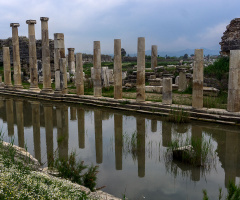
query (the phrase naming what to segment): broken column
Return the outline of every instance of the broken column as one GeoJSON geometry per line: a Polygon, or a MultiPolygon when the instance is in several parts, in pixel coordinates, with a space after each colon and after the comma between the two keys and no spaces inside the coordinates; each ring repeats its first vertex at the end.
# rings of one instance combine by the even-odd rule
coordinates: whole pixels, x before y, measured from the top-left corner
{"type": "Polygon", "coordinates": [[[67,75],[66,62],[66,58],[60,58],[60,63],[59,61],[60,67],[60,82],[61,80],[60,85],[62,86],[60,86],[62,90],[62,94],[66,94],[68,93],[67,84],[67,75]]]}
{"type": "Polygon", "coordinates": [[[11,71],[10,58],[9,47],[3,47],[3,58],[4,74],[4,83],[5,87],[12,87],[11,76],[11,71]]]}
{"type": "Polygon", "coordinates": [[[76,120],[76,117],[77,111],[76,107],[70,107],[70,120],[76,120]]]}
{"type": "Polygon", "coordinates": [[[114,98],[117,99],[122,99],[122,66],[121,49],[121,40],[119,39],[115,39],[114,42],[114,98]]]}
{"type": "Polygon", "coordinates": [[[94,96],[96,97],[100,97],[102,96],[102,92],[101,75],[101,54],[100,41],[94,41],[93,63],[94,71],[94,81],[93,79],[94,87],[94,96]]]}
{"type": "Polygon", "coordinates": [[[187,84],[186,73],[182,71],[179,73],[178,87],[178,91],[183,92],[187,89],[187,84]]]}
{"type": "Polygon", "coordinates": [[[122,170],[122,162],[123,144],[123,116],[118,114],[114,114],[114,122],[115,140],[115,162],[116,170],[122,170]]]}
{"type": "Polygon", "coordinates": [[[85,147],[85,113],[84,109],[78,107],[77,110],[78,126],[78,134],[79,148],[84,149],[85,147]]]}
{"type": "Polygon", "coordinates": [[[157,49],[157,45],[152,45],[151,50],[151,69],[154,70],[157,66],[157,55],[158,57],[157,49]]]}
{"type": "Polygon", "coordinates": [[[14,119],[13,104],[13,99],[6,99],[6,114],[7,122],[8,132],[8,136],[14,136],[14,119]]]}
{"type": "Polygon", "coordinates": [[[195,58],[193,70],[193,83],[192,100],[192,107],[194,108],[198,108],[198,109],[203,107],[203,60],[204,62],[203,53],[203,49],[195,49],[195,58]]]}
{"type": "Polygon", "coordinates": [[[139,37],[138,40],[138,46],[137,63],[137,77],[136,88],[137,90],[136,101],[139,102],[145,101],[145,38],[143,37],[139,37]]]}
{"type": "Polygon", "coordinates": [[[16,111],[17,126],[18,136],[18,146],[23,148],[25,147],[24,140],[24,129],[23,112],[23,101],[21,100],[17,100],[15,101],[16,111]]]}
{"type": "Polygon", "coordinates": [[[68,65],[69,73],[73,75],[75,74],[75,61],[74,50],[76,49],[72,48],[68,48],[68,65]]]}
{"type": "Polygon", "coordinates": [[[41,163],[41,148],[40,125],[40,103],[36,101],[32,101],[31,103],[32,109],[32,118],[33,134],[34,150],[35,154],[35,158],[41,163]]]}
{"type": "Polygon", "coordinates": [[[49,17],[41,17],[40,20],[41,20],[42,46],[42,62],[43,80],[43,88],[41,92],[46,93],[50,93],[52,92],[51,83],[51,75],[50,58],[49,41],[48,24],[49,17]]]}
{"type": "Polygon", "coordinates": [[[136,120],[137,139],[137,150],[138,168],[138,175],[140,178],[145,176],[145,142],[146,144],[145,139],[145,118],[139,117],[137,117],[136,120]]]}
{"type": "Polygon", "coordinates": [[[27,20],[26,22],[28,25],[29,44],[29,60],[30,78],[30,90],[38,91],[40,90],[38,86],[38,75],[37,62],[36,47],[35,32],[35,28],[36,20],[27,20]]]}
{"type": "Polygon", "coordinates": [[[102,129],[102,111],[100,110],[95,110],[94,113],[94,117],[95,133],[95,142],[96,158],[96,162],[97,164],[101,164],[103,160],[103,146],[102,129]]]}
{"type": "Polygon", "coordinates": [[[162,97],[162,104],[172,104],[172,79],[170,78],[163,78],[163,82],[162,97]]]}
{"type": "Polygon", "coordinates": [[[61,58],[65,58],[65,51],[64,38],[64,34],[62,33],[55,33],[54,36],[54,60],[55,78],[55,93],[62,93],[61,82],[61,80],[60,61],[59,59],[61,58]]]}
{"type": "Polygon", "coordinates": [[[227,107],[227,111],[232,112],[239,112],[240,110],[240,56],[240,50],[230,50],[230,55],[229,74],[228,93],[228,100],[227,107]]]}
{"type": "Polygon", "coordinates": [[[13,58],[14,76],[13,75],[14,83],[14,88],[17,89],[21,89],[23,88],[22,84],[21,75],[21,68],[20,59],[19,44],[18,31],[19,23],[12,23],[11,22],[10,27],[12,27],[12,35],[13,53],[13,58]]]}
{"type": "Polygon", "coordinates": [[[77,53],[76,56],[76,71],[75,76],[76,90],[76,94],[79,95],[84,95],[84,86],[83,71],[82,55],[81,53],[77,53]]]}

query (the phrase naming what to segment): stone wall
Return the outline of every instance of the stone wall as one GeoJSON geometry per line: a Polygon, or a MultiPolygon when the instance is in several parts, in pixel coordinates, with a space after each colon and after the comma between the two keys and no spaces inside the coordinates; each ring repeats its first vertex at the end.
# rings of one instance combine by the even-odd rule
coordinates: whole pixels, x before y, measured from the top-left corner
{"type": "Polygon", "coordinates": [[[240,49],[240,18],[236,18],[232,20],[228,26],[227,24],[226,30],[223,34],[222,39],[221,37],[222,41],[219,43],[221,46],[221,55],[230,55],[230,50],[233,50],[240,49]]]}

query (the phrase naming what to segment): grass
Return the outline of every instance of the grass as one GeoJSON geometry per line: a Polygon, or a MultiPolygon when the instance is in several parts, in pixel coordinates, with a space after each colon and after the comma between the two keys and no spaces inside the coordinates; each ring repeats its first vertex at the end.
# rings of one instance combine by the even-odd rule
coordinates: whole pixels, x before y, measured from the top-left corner
{"type": "Polygon", "coordinates": [[[180,147],[184,147],[189,145],[193,146],[192,147],[190,151],[182,151],[182,153],[177,155],[179,155],[178,160],[179,160],[184,163],[189,164],[193,166],[197,166],[208,167],[208,168],[213,164],[215,163],[215,153],[213,150],[213,146],[211,143],[211,138],[208,140],[203,137],[201,138],[193,138],[189,139],[189,138],[184,139],[181,137],[179,137],[171,141],[167,150],[166,154],[166,158],[171,161],[172,161],[173,157],[173,151],[177,150],[180,147]]]}
{"type": "Polygon", "coordinates": [[[204,96],[203,101],[203,106],[207,108],[217,108],[226,109],[227,107],[227,100],[228,96],[227,92],[225,92],[221,91],[219,95],[220,96],[214,97],[204,96]]]}
{"type": "Polygon", "coordinates": [[[168,116],[167,117],[167,121],[175,123],[188,123],[190,121],[189,116],[189,114],[182,109],[176,108],[171,108],[171,109],[168,116]]]}
{"type": "MultiPolygon", "coordinates": [[[[240,185],[236,185],[234,182],[230,181],[227,187],[227,194],[224,199],[226,200],[239,200],[240,198],[240,185]]],[[[207,190],[205,189],[203,189],[203,200],[208,200],[209,198],[207,194],[207,190]]],[[[222,188],[219,188],[219,192],[218,199],[221,200],[223,199],[223,197],[222,188]]]]}
{"type": "MultiPolygon", "coordinates": [[[[18,156],[18,154],[13,146],[13,139],[9,146],[3,146],[2,135],[0,132],[0,172],[0,199],[63,199],[80,199],[82,200],[91,199],[85,192],[80,190],[80,188],[68,181],[62,179],[58,179],[54,178],[35,170],[36,169],[31,163],[30,159],[24,159],[18,156]]],[[[90,176],[94,171],[93,170],[89,172],[90,176]]],[[[91,180],[91,176],[86,178],[91,180]]]]}

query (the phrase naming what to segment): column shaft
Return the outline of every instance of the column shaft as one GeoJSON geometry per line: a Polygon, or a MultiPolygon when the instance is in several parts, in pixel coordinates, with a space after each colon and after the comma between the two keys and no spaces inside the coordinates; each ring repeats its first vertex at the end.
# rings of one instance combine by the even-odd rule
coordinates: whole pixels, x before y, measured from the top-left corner
{"type": "Polygon", "coordinates": [[[82,55],[81,53],[77,53],[76,56],[76,70],[75,77],[76,75],[75,79],[76,87],[76,94],[79,95],[84,95],[84,85],[83,70],[82,55]]]}
{"type": "Polygon", "coordinates": [[[172,79],[170,78],[163,78],[163,83],[162,98],[162,104],[172,104],[172,79]]]}
{"type": "Polygon", "coordinates": [[[12,87],[11,76],[11,71],[10,58],[9,47],[3,47],[3,58],[4,74],[4,81],[5,87],[12,87]]]}
{"type": "Polygon", "coordinates": [[[68,93],[67,84],[67,75],[66,62],[66,58],[60,58],[60,82],[61,80],[60,86],[62,89],[62,94],[66,94],[68,93]]]}
{"type": "Polygon", "coordinates": [[[75,61],[74,50],[76,49],[72,48],[68,48],[68,65],[69,73],[74,75],[75,73],[75,61]]]}
{"type": "Polygon", "coordinates": [[[139,37],[138,40],[138,45],[137,62],[137,81],[136,85],[137,89],[136,101],[140,102],[145,101],[145,38],[143,37],[139,37]]]}
{"type": "Polygon", "coordinates": [[[14,88],[17,89],[21,89],[23,88],[22,84],[21,75],[21,68],[20,57],[19,44],[18,31],[18,27],[21,26],[17,23],[11,23],[10,25],[12,28],[12,35],[13,53],[13,58],[14,76],[14,88]]]}
{"type": "Polygon", "coordinates": [[[45,17],[42,17],[40,18],[41,22],[42,40],[42,57],[43,83],[43,88],[41,92],[46,93],[50,93],[52,92],[51,83],[51,75],[50,58],[49,40],[48,26],[48,22],[49,18],[45,17]]]}
{"type": "Polygon", "coordinates": [[[101,164],[103,161],[103,146],[102,129],[102,111],[100,110],[95,110],[94,112],[94,116],[95,132],[95,141],[96,157],[96,162],[97,164],[101,164]]]}
{"type": "Polygon", "coordinates": [[[154,70],[157,66],[157,59],[158,55],[157,50],[157,45],[152,45],[151,54],[151,69],[154,70]]]}
{"type": "Polygon", "coordinates": [[[122,99],[122,66],[121,49],[121,40],[119,39],[115,39],[114,42],[114,98],[117,99],[122,99]]]}
{"type": "Polygon", "coordinates": [[[94,71],[94,81],[93,79],[94,85],[94,96],[97,97],[101,97],[102,95],[102,91],[101,74],[101,54],[100,41],[94,41],[93,63],[94,71]]]}
{"type": "Polygon", "coordinates": [[[229,74],[228,93],[228,99],[227,110],[230,112],[239,112],[240,110],[240,50],[231,50],[230,53],[230,57],[229,74]]]}
{"type": "Polygon", "coordinates": [[[17,122],[18,138],[18,143],[19,147],[25,148],[24,147],[24,128],[23,113],[23,101],[21,100],[17,100],[15,101],[16,109],[16,116],[17,122]]]}
{"type": "Polygon", "coordinates": [[[26,23],[28,24],[28,28],[29,44],[29,60],[30,78],[30,90],[35,90],[39,91],[38,82],[38,75],[37,62],[36,47],[35,32],[35,28],[36,20],[27,20],[26,23]]]}
{"type": "Polygon", "coordinates": [[[78,134],[79,148],[84,149],[85,147],[85,113],[84,109],[80,108],[77,108],[78,125],[78,134]]]}
{"type": "Polygon", "coordinates": [[[193,83],[192,100],[192,107],[195,108],[199,108],[197,109],[203,108],[203,59],[203,49],[195,49],[195,58],[193,72],[193,83]]]}

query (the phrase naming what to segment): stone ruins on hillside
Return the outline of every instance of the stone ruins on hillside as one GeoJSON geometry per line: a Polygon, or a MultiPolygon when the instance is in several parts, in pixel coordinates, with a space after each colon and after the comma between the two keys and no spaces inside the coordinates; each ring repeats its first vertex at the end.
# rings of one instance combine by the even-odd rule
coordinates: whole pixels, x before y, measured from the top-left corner
{"type": "Polygon", "coordinates": [[[219,43],[221,46],[221,55],[230,55],[230,50],[235,50],[240,49],[240,18],[234,18],[226,28],[226,30],[223,34],[222,39],[221,37],[222,41],[219,43]]]}

